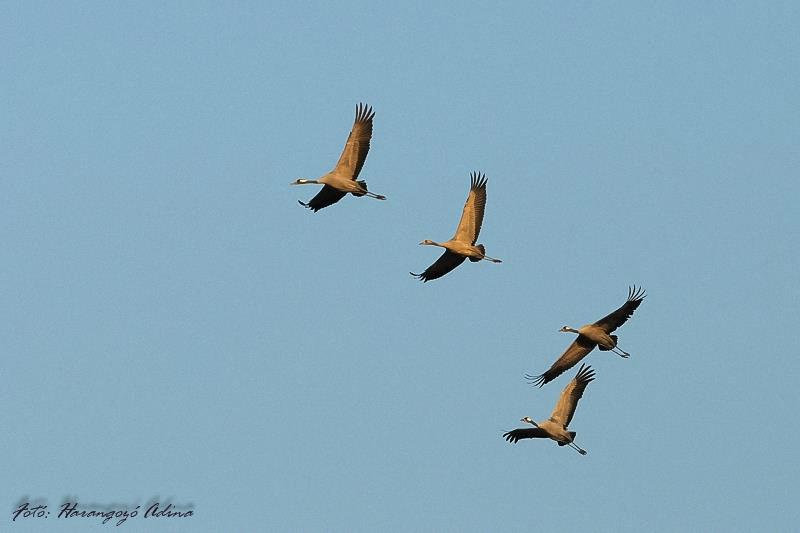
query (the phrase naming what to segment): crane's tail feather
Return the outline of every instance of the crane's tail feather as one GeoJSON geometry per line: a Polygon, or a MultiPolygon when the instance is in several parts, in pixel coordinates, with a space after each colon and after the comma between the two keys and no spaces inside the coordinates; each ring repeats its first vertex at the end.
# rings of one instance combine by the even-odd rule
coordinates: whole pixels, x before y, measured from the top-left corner
{"type": "Polygon", "coordinates": [[[615,346],[609,347],[605,347],[601,345],[598,345],[598,348],[602,351],[607,351],[611,350],[617,345],[617,341],[618,339],[617,335],[611,335],[609,336],[613,339],[614,345],[615,346]]]}
{"type": "Polygon", "coordinates": [[[557,441],[557,444],[560,446],[564,446],[569,444],[574,440],[576,433],[576,432],[571,431],[567,433],[569,433],[571,440],[568,442],[557,441]]]}
{"type": "Polygon", "coordinates": [[[357,180],[356,183],[361,187],[362,191],[360,192],[352,192],[352,194],[357,197],[366,196],[364,195],[380,200],[386,200],[385,196],[368,191],[367,185],[366,181],[362,180],[357,180]]]}
{"type": "Polygon", "coordinates": [[[363,196],[368,192],[367,185],[366,181],[361,180],[357,180],[356,182],[363,190],[363,192],[352,192],[353,196],[359,197],[363,196]]]}
{"type": "MultiPolygon", "coordinates": [[[[485,255],[485,249],[484,245],[480,244],[479,243],[476,247],[480,250],[481,254],[485,255]]],[[[469,260],[472,262],[477,262],[481,260],[480,258],[470,257],[469,256],[469,260]]]]}

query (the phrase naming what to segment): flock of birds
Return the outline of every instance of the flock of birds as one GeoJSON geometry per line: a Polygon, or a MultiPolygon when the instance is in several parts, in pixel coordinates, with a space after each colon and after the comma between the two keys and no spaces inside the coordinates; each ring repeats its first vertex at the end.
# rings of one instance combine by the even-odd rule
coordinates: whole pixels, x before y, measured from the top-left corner
{"type": "MultiPolygon", "coordinates": [[[[294,181],[292,185],[315,184],[324,186],[308,203],[298,202],[315,212],[336,203],[349,193],[357,197],[367,196],[379,200],[386,200],[385,196],[368,191],[366,182],[358,178],[369,151],[373,128],[374,111],[369,105],[357,104],[354,124],[339,160],[333,170],[315,180],[301,178],[294,181]]],[[[486,176],[479,172],[472,172],[470,190],[454,235],[450,240],[441,243],[426,239],[418,244],[436,246],[446,249],[442,255],[420,274],[410,274],[424,282],[444,276],[468,259],[472,262],[484,260],[499,264],[502,260],[486,256],[484,244],[476,244],[481,229],[486,203],[486,176]]],[[[603,351],[610,351],[626,359],[631,355],[618,347],[618,336],[611,334],[628,320],[646,297],[643,288],[634,286],[629,289],[627,300],[622,306],[599,320],[576,329],[568,326],[562,327],[560,331],[577,334],[577,337],[547,371],[537,376],[525,375],[531,384],[541,386],[552,381],[578,363],[596,347],[603,351]]],[[[537,422],[527,416],[520,420],[534,427],[517,428],[504,434],[506,440],[513,443],[530,438],[550,438],[560,446],[570,446],[584,456],[587,452],[574,443],[576,432],[567,429],[587,385],[596,378],[592,367],[582,364],[579,371],[563,390],[556,405],[547,421],[537,422]]]]}
{"type": "MultiPolygon", "coordinates": [[[[645,296],[644,289],[633,286],[629,291],[627,300],[621,307],[597,321],[575,329],[565,325],[561,328],[561,332],[576,333],[577,337],[547,371],[538,376],[525,375],[532,384],[542,386],[576,365],[596,347],[603,351],[612,351],[625,359],[631,355],[618,347],[618,336],[611,334],[626,322],[642,302],[645,296]]],[[[567,429],[587,385],[594,379],[594,369],[581,363],[579,371],[564,389],[549,419],[539,424],[527,416],[520,420],[532,425],[532,428],[520,428],[507,432],[503,436],[507,441],[515,443],[522,439],[531,438],[549,438],[556,441],[559,446],[569,445],[585,456],[587,452],[573,443],[576,433],[567,429]]]]}

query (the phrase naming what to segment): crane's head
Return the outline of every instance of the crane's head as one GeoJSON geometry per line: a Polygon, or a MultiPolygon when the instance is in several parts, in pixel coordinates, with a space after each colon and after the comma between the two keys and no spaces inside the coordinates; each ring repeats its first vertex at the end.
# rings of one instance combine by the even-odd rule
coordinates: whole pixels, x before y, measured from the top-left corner
{"type": "Polygon", "coordinates": [[[419,243],[419,245],[435,245],[437,244],[433,241],[428,239],[426,239],[419,243]]]}
{"type": "Polygon", "coordinates": [[[524,416],[520,421],[528,423],[536,427],[538,427],[538,424],[532,419],[528,416],[524,416]]]}
{"type": "Polygon", "coordinates": [[[312,184],[314,184],[318,183],[317,180],[313,180],[302,178],[300,178],[295,181],[290,183],[290,185],[312,184]]]}

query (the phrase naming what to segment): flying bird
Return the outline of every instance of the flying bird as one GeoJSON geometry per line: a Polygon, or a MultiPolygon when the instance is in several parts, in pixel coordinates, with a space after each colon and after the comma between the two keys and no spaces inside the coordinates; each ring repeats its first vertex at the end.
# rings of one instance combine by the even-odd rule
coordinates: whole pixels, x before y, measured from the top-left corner
{"type": "Polygon", "coordinates": [[[573,442],[577,432],[567,430],[572,419],[579,401],[588,385],[594,378],[594,370],[589,366],[582,364],[575,378],[564,388],[558,401],[549,419],[539,423],[527,416],[522,418],[521,421],[533,425],[533,428],[520,428],[507,432],[503,436],[508,442],[517,443],[520,439],[533,438],[549,438],[556,441],[559,446],[569,445],[583,455],[588,453],[573,442]]]}
{"type": "Polygon", "coordinates": [[[585,325],[578,329],[567,326],[563,326],[559,331],[579,334],[576,339],[545,373],[538,376],[525,375],[532,384],[542,386],[551,381],[567,370],[571,368],[592,351],[596,346],[603,351],[612,351],[623,358],[627,358],[631,355],[617,347],[617,335],[611,335],[614,331],[625,323],[642,302],[646,295],[643,288],[634,286],[629,291],[627,300],[620,308],[594,323],[585,325]]]}
{"type": "Polygon", "coordinates": [[[471,175],[471,186],[469,194],[463,209],[462,215],[454,236],[448,241],[441,243],[426,239],[418,244],[423,245],[431,245],[445,248],[445,252],[421,274],[409,273],[425,282],[439,278],[456,268],[468,258],[474,263],[484,259],[498,264],[503,261],[485,255],[485,247],[481,244],[475,245],[482,225],[486,201],[486,186],[487,180],[484,174],[474,171],[471,175]]]}
{"type": "Polygon", "coordinates": [[[358,197],[367,196],[384,201],[386,197],[368,191],[366,182],[357,179],[366,159],[369,150],[372,133],[374,112],[370,106],[359,103],[356,107],[356,112],[354,124],[339,160],[332,171],[315,180],[301,178],[291,183],[292,185],[313,184],[320,184],[325,186],[307,203],[297,201],[302,205],[316,212],[337,202],[348,193],[358,197]]]}

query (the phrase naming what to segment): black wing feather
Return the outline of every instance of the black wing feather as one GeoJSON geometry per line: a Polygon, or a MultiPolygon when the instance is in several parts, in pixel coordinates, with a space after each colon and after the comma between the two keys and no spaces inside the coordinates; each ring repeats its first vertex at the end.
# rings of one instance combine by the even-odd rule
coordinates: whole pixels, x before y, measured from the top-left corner
{"type": "Polygon", "coordinates": [[[466,257],[446,250],[440,257],[440,258],[427,268],[423,273],[419,274],[409,273],[425,282],[439,278],[450,272],[466,260],[466,257]]]}
{"type": "Polygon", "coordinates": [[[517,443],[519,440],[531,438],[547,438],[548,436],[545,431],[537,427],[533,427],[529,428],[519,428],[505,433],[503,436],[508,442],[517,443]]]}
{"type": "Polygon", "coordinates": [[[316,212],[337,202],[347,194],[346,192],[339,191],[327,185],[326,185],[307,203],[297,201],[302,205],[316,212]]]}
{"type": "Polygon", "coordinates": [[[595,324],[603,328],[606,332],[610,334],[627,321],[642,302],[646,295],[642,287],[637,288],[635,285],[629,288],[629,293],[626,302],[619,308],[613,312],[599,320],[595,324]]]}

